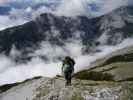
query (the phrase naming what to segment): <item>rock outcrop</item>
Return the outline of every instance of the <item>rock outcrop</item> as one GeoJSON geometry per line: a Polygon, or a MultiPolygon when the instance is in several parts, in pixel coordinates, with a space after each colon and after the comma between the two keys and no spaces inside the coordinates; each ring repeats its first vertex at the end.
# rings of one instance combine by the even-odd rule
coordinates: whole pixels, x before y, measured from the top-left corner
{"type": "Polygon", "coordinates": [[[98,81],[81,80],[75,79],[72,80],[72,86],[65,87],[64,83],[65,83],[64,79],[60,77],[57,77],[52,79],[48,78],[44,78],[34,79],[18,85],[0,94],[0,100],[132,100],[133,98],[132,94],[133,92],[133,82],[119,82],[121,83],[116,82],[98,81]]]}

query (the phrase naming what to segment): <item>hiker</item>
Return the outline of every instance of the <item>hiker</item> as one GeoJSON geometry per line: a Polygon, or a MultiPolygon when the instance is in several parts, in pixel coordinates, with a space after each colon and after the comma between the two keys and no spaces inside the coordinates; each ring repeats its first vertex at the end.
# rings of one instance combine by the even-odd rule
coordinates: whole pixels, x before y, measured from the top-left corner
{"type": "Polygon", "coordinates": [[[72,73],[74,72],[74,68],[75,62],[71,57],[68,56],[67,55],[63,61],[62,68],[62,72],[66,81],[65,85],[67,85],[65,86],[71,85],[71,81],[72,73]]]}

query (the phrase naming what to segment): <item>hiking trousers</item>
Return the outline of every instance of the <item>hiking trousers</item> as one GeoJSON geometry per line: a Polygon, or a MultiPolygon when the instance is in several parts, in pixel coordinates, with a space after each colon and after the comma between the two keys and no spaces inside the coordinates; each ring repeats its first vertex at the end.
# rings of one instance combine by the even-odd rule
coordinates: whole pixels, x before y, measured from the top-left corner
{"type": "Polygon", "coordinates": [[[65,85],[68,86],[66,85],[71,85],[71,78],[72,74],[71,76],[72,72],[70,71],[68,72],[64,72],[64,77],[66,81],[65,85]]]}

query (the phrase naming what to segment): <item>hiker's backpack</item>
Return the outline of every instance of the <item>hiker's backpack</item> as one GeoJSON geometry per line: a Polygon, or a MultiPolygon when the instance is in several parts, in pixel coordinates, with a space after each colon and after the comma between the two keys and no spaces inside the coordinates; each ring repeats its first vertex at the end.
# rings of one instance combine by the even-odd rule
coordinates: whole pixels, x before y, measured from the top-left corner
{"type": "Polygon", "coordinates": [[[74,68],[75,62],[72,58],[68,57],[66,57],[65,60],[63,60],[62,72],[74,72],[74,68]]]}
{"type": "Polygon", "coordinates": [[[72,66],[69,64],[66,63],[64,64],[63,65],[62,71],[65,73],[71,71],[72,71],[72,66]]]}

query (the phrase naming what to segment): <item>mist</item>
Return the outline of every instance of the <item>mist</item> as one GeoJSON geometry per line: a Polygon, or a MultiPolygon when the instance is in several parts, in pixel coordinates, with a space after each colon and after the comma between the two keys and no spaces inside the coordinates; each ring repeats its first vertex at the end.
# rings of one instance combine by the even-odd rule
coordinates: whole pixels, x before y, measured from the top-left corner
{"type": "Polygon", "coordinates": [[[58,7],[56,12],[57,14],[63,16],[61,15],[66,16],[78,16],[82,15],[90,17],[97,17],[110,12],[115,9],[120,7],[123,6],[129,5],[132,1],[128,0],[116,0],[118,1],[114,0],[71,0],[71,2],[70,2],[67,0],[62,0],[62,2],[60,6],[58,7]]]}
{"type": "Polygon", "coordinates": [[[26,79],[31,78],[37,76],[53,77],[57,75],[61,75],[61,71],[62,61],[60,60],[56,60],[55,62],[54,57],[57,56],[63,56],[68,55],[72,57],[73,57],[76,62],[75,69],[75,73],[82,70],[87,69],[88,69],[90,64],[98,59],[102,58],[111,53],[114,51],[124,48],[128,46],[133,46],[133,39],[131,38],[127,38],[129,39],[125,39],[122,43],[115,46],[105,46],[107,45],[96,47],[98,48],[103,51],[101,52],[100,52],[92,54],[88,54],[84,55],[80,52],[82,52],[82,44],[77,41],[69,43],[66,43],[66,46],[63,48],[56,46],[56,47],[51,45],[47,43],[42,43],[42,48],[34,52],[34,55],[48,55],[48,56],[50,60],[51,61],[47,62],[43,60],[38,57],[34,57],[30,62],[23,64],[16,64],[13,60],[8,57],[4,56],[6,55],[1,55],[0,58],[1,63],[0,64],[0,85],[10,83],[20,82],[26,79]]]}
{"type": "MultiPolygon", "coordinates": [[[[108,55],[114,51],[124,48],[128,46],[133,46],[133,38],[130,38],[126,39],[121,43],[115,46],[102,45],[97,47],[96,49],[100,50],[102,52],[99,52],[91,54],[85,54],[84,56],[82,49],[83,51],[84,46],[80,38],[80,32],[76,32],[74,38],[70,39],[68,40],[70,41],[65,41],[65,45],[62,47],[57,45],[53,45],[50,43],[46,41],[44,41],[40,44],[40,48],[32,53],[28,55],[33,56],[32,60],[26,63],[17,63],[12,59],[14,58],[22,54],[21,53],[21,52],[16,50],[14,46],[12,49],[10,53],[10,58],[5,55],[1,54],[0,57],[0,85],[11,83],[20,82],[29,78],[31,78],[37,76],[53,77],[57,75],[61,75],[62,59],[66,56],[71,56],[76,62],[75,69],[75,73],[82,70],[87,69],[89,68],[90,64],[98,59],[99,59],[108,55]],[[42,59],[38,57],[41,55],[46,56],[48,60],[49,61],[42,60],[42,59]],[[60,59],[56,59],[58,58],[56,57],[63,57],[60,59]]],[[[105,14],[110,12],[115,9],[120,7],[123,6],[131,4],[132,6],[132,0],[71,0],[71,2],[67,0],[60,0],[60,5],[55,8],[54,10],[50,8],[47,8],[44,6],[39,7],[37,10],[32,9],[32,7],[28,6],[26,7],[28,8],[16,9],[12,9],[9,13],[9,15],[0,15],[0,30],[1,30],[14,26],[20,25],[32,20],[42,13],[46,13],[48,12],[53,13],[60,16],[77,16],[81,15],[91,17],[97,17],[105,14]],[[11,18],[12,14],[15,19],[11,18]],[[26,15],[30,15],[30,19],[29,16],[26,15]]],[[[60,35],[58,31],[59,30],[51,30],[54,36],[60,35]]],[[[2,0],[0,3],[6,5],[7,1],[7,0],[2,0]]],[[[17,0],[12,0],[17,3],[17,0]]],[[[51,0],[55,2],[57,1],[55,0],[51,0]]],[[[106,36],[104,36],[105,40],[106,36]]],[[[11,2],[11,0],[8,0],[9,1],[11,2]]],[[[43,2],[46,0],[42,1],[43,2]]],[[[36,3],[38,2],[33,2],[36,3]]]]}
{"type": "Polygon", "coordinates": [[[11,11],[7,12],[10,14],[6,15],[0,15],[0,30],[3,30],[7,28],[15,26],[25,24],[23,23],[28,22],[34,19],[38,16],[43,13],[53,13],[59,16],[68,16],[72,17],[79,16],[87,16],[90,18],[97,17],[103,15],[112,11],[113,10],[122,6],[131,5],[133,5],[133,1],[131,0],[95,0],[71,0],[71,2],[70,2],[67,0],[49,0],[51,1],[45,0],[1,0],[0,2],[0,6],[8,6],[12,8],[11,11]],[[34,9],[34,6],[39,4],[41,3],[45,3],[43,4],[50,3],[55,4],[53,8],[53,6],[46,7],[45,5],[43,5],[36,9],[34,9]],[[11,3],[18,4],[16,3],[23,4],[27,4],[20,8],[16,8],[13,6],[9,4],[11,3]],[[14,18],[11,18],[12,17],[14,18]]]}

